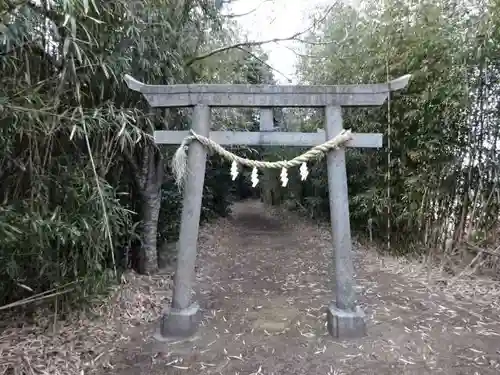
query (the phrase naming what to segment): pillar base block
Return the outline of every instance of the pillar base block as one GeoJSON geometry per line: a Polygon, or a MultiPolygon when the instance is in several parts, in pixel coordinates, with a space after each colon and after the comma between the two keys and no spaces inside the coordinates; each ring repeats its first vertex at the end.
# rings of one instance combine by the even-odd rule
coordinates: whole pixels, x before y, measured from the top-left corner
{"type": "Polygon", "coordinates": [[[201,320],[201,312],[198,303],[194,302],[188,308],[182,309],[174,308],[170,307],[164,310],[160,323],[160,328],[157,337],[159,340],[171,338],[187,338],[192,336],[196,333],[201,320]]]}
{"type": "Polygon", "coordinates": [[[341,339],[360,338],[367,335],[366,328],[365,315],[362,309],[357,305],[354,311],[349,311],[340,309],[333,303],[331,303],[328,308],[327,313],[327,323],[328,331],[332,337],[341,339]]]}

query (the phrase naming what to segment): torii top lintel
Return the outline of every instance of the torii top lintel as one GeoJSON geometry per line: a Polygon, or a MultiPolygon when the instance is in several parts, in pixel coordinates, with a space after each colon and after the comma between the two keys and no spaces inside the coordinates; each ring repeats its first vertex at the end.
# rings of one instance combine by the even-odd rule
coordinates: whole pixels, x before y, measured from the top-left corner
{"type": "Polygon", "coordinates": [[[125,75],[124,79],[128,87],[132,90],[142,93],[152,107],[188,107],[202,104],[214,107],[314,107],[337,106],[375,106],[383,104],[390,92],[404,89],[408,84],[412,75],[408,74],[386,83],[351,85],[296,86],[233,84],[189,84],[167,85],[149,85],[138,81],[129,75],[125,75]]]}

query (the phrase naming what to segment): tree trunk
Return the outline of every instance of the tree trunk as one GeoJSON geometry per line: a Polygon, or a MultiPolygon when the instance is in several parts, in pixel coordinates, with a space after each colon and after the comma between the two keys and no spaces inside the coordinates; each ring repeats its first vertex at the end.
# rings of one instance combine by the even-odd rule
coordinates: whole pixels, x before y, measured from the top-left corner
{"type": "Polygon", "coordinates": [[[141,199],[141,245],[136,254],[138,272],[142,274],[152,274],[158,271],[158,257],[157,240],[158,222],[161,203],[161,188],[163,180],[163,159],[160,152],[156,146],[152,144],[145,144],[136,156],[139,159],[129,158],[130,163],[134,172],[136,183],[141,199]]]}
{"type": "MultiPolygon", "coordinates": [[[[158,269],[157,233],[159,216],[161,201],[161,187],[158,189],[152,189],[142,194],[141,221],[142,221],[141,240],[141,247],[139,251],[139,257],[138,272],[142,274],[154,274],[158,269]]],[[[153,185],[152,187],[157,187],[153,185]]]]}

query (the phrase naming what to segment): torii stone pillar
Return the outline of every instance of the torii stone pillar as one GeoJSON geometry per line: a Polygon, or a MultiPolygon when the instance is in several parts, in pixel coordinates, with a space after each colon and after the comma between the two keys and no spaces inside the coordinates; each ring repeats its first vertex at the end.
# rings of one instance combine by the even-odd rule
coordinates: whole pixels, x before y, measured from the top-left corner
{"type": "MultiPolygon", "coordinates": [[[[411,75],[406,75],[388,83],[360,85],[311,86],[294,86],[199,84],[185,85],[149,85],[141,83],[127,75],[125,80],[129,88],[143,94],[152,107],[194,107],[193,131],[209,138],[222,145],[254,145],[315,146],[333,138],[343,129],[342,118],[342,106],[379,106],[386,100],[391,91],[401,90],[407,86],[411,75]],[[265,109],[276,107],[322,107],[325,111],[325,131],[314,133],[286,132],[240,132],[220,131],[210,132],[210,107],[259,107],[265,109]]],[[[335,300],[330,304],[327,314],[328,330],[332,336],[342,338],[364,336],[366,332],[364,312],[356,305],[355,282],[354,278],[345,156],[344,148],[328,152],[327,163],[333,252],[335,261],[335,300]]],[[[206,150],[195,141],[188,149],[188,174],[185,186],[180,234],[178,259],[172,304],[165,311],[161,322],[160,333],[161,337],[188,337],[196,332],[200,318],[199,304],[192,300],[191,292],[195,274],[195,264],[206,160],[206,150]]],[[[345,146],[378,148],[382,146],[382,134],[353,133],[353,139],[345,146]]],[[[155,141],[159,144],[180,144],[189,133],[185,131],[155,131],[155,141]]],[[[261,120],[261,130],[267,130],[271,125],[264,122],[273,120],[268,111],[264,111],[261,120]]]]}

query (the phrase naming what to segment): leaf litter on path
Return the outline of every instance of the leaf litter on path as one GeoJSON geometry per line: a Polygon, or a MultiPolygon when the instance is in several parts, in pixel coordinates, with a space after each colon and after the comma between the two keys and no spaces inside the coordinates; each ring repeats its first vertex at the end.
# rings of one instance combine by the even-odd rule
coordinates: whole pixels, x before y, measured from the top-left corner
{"type": "Polygon", "coordinates": [[[204,317],[197,335],[189,341],[161,343],[151,338],[163,306],[170,298],[170,274],[147,277],[127,274],[129,280],[98,308],[99,319],[71,319],[60,326],[56,335],[49,335],[50,317],[40,318],[37,324],[6,328],[0,339],[1,350],[0,375],[13,367],[22,370],[17,373],[154,375],[173,374],[403,374],[498,374],[500,370],[500,331],[498,297],[498,282],[467,279],[456,280],[449,289],[428,285],[427,271],[422,272],[418,265],[405,260],[386,257],[382,260],[375,251],[355,245],[356,278],[359,302],[367,314],[368,337],[354,340],[334,340],[326,331],[325,310],[334,296],[331,238],[328,227],[312,223],[292,213],[274,208],[264,208],[260,202],[248,201],[235,204],[232,215],[202,228],[200,236],[196,296],[204,310],[204,317]]]}

